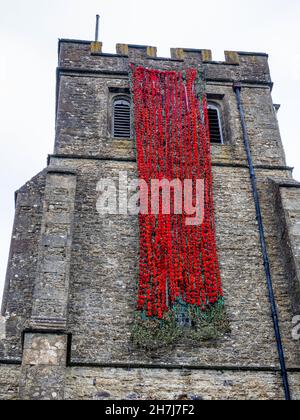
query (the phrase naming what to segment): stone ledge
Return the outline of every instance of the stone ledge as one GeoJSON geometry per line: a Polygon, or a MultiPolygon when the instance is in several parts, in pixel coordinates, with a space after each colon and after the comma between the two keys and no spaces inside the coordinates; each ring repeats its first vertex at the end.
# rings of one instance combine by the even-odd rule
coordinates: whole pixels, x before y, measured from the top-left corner
{"type": "MultiPolygon", "coordinates": [[[[143,369],[155,371],[156,370],[178,370],[201,371],[219,371],[226,372],[224,371],[237,372],[255,372],[276,373],[280,373],[281,371],[279,366],[249,366],[235,365],[237,366],[229,365],[203,365],[167,364],[127,363],[97,363],[90,361],[70,360],[67,367],[76,368],[89,368],[130,370],[135,369],[143,369]]],[[[290,373],[300,373],[300,367],[293,366],[286,369],[290,373]]]]}
{"type": "MultiPolygon", "coordinates": [[[[127,81],[129,73],[130,72],[121,70],[108,70],[96,69],[88,67],[84,68],[76,67],[69,67],[61,66],[57,68],[57,73],[58,77],[63,76],[76,77],[80,76],[93,77],[97,76],[101,77],[105,76],[124,77],[127,81]]],[[[243,86],[248,88],[253,87],[267,87],[273,90],[274,83],[270,81],[265,80],[251,79],[242,79],[238,78],[242,88],[243,86]]],[[[212,77],[207,77],[206,80],[207,84],[216,83],[228,84],[232,85],[238,79],[231,77],[226,78],[212,77]]],[[[214,62],[210,62],[204,61],[204,65],[206,69],[209,64],[223,65],[236,66],[236,63],[214,62]]],[[[175,61],[172,59],[151,58],[152,60],[167,61],[175,61]]],[[[181,63],[184,62],[181,60],[175,60],[181,63]]]]}
{"type": "Polygon", "coordinates": [[[77,171],[75,170],[60,168],[56,168],[52,167],[47,169],[47,174],[51,174],[66,175],[77,176],[77,171]]]}
{"type": "Polygon", "coordinates": [[[280,188],[300,188],[300,183],[296,181],[288,181],[286,182],[279,182],[278,185],[280,188]]]}
{"type": "MultiPolygon", "coordinates": [[[[48,163],[49,165],[52,159],[80,160],[101,161],[124,162],[136,163],[136,158],[125,157],[121,157],[117,158],[112,156],[90,155],[70,154],[64,154],[59,153],[55,154],[48,154],[48,163]]],[[[232,161],[215,161],[211,162],[213,167],[222,167],[243,168],[248,169],[248,165],[245,159],[244,162],[232,161]]],[[[288,166],[266,165],[254,165],[255,168],[259,170],[268,170],[289,171],[293,171],[295,168],[288,166]]],[[[222,147],[223,148],[228,145],[222,145],[214,144],[213,147],[222,147]]],[[[291,186],[295,186],[293,183],[291,186]]],[[[127,142],[130,143],[130,140],[127,142]]]]}

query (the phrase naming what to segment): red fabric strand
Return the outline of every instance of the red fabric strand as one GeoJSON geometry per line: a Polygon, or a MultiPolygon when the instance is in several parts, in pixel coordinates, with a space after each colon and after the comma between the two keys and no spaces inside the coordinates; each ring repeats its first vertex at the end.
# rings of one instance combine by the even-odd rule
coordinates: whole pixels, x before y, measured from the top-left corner
{"type": "MultiPolygon", "coordinates": [[[[138,311],[143,312],[146,316],[161,319],[175,304],[192,305],[204,310],[221,299],[223,294],[216,247],[211,158],[208,119],[207,103],[205,95],[197,96],[200,79],[197,69],[189,69],[184,72],[161,71],[132,66],[132,84],[134,103],[134,115],[139,178],[144,180],[148,186],[148,206],[149,214],[139,216],[140,232],[140,261],[138,311]],[[184,187],[184,180],[192,180],[191,204],[195,205],[197,197],[196,180],[204,180],[204,217],[202,223],[194,226],[188,226],[186,222],[191,215],[184,211],[179,215],[175,213],[179,203],[179,198],[171,192],[170,214],[164,214],[161,191],[158,215],[151,214],[151,182],[155,179],[172,181],[179,179],[184,187]]],[[[181,198],[184,204],[184,191],[181,198]]]]}

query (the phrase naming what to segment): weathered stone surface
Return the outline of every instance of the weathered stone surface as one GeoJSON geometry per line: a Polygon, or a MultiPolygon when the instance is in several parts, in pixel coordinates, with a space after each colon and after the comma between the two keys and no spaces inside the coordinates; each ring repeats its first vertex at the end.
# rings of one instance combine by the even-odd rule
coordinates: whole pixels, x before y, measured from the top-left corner
{"type": "MultiPolygon", "coordinates": [[[[79,43],[75,41],[61,40],[60,45],[60,51],[59,66],[68,70],[82,69],[96,71],[128,72],[129,61],[141,63],[147,62],[149,66],[153,66],[163,69],[180,70],[183,66],[192,65],[199,65],[205,59],[210,59],[212,55],[208,54],[201,55],[201,51],[207,50],[195,50],[178,48],[174,48],[173,51],[178,51],[173,60],[161,58],[152,57],[148,55],[149,49],[147,46],[141,47],[134,45],[127,45],[128,48],[117,46],[117,53],[122,55],[90,55],[90,43],[79,43]],[[183,50],[183,54],[179,52],[183,50]]],[[[226,62],[205,62],[204,65],[208,78],[218,80],[224,84],[224,79],[242,81],[249,81],[270,83],[271,81],[268,63],[268,56],[265,54],[235,52],[239,59],[239,66],[231,60],[226,62]]],[[[228,54],[225,57],[229,59],[228,54]]]]}
{"type": "Polygon", "coordinates": [[[286,275],[288,282],[290,292],[293,297],[293,311],[295,316],[300,314],[300,184],[287,183],[283,184],[279,182],[273,181],[272,186],[274,193],[274,200],[277,210],[277,218],[279,229],[278,228],[281,241],[282,252],[285,257],[285,263],[286,275]]]}
{"type": "Polygon", "coordinates": [[[22,369],[20,377],[20,399],[31,400],[60,400],[64,398],[64,388],[65,374],[67,355],[67,335],[61,335],[53,334],[25,333],[24,348],[22,365],[22,369]]]}
{"type": "MultiPolygon", "coordinates": [[[[203,345],[199,348],[191,348],[183,343],[175,349],[150,355],[132,348],[130,327],[135,307],[138,257],[138,224],[136,216],[100,216],[96,210],[97,195],[96,186],[100,177],[117,179],[120,170],[127,170],[132,178],[136,170],[135,163],[107,162],[85,160],[77,162],[77,169],[80,174],[77,190],[83,201],[77,203],[75,222],[71,275],[74,280],[71,287],[69,321],[73,334],[72,360],[78,362],[95,361],[99,363],[115,362],[156,363],[200,364],[205,365],[278,366],[278,361],[265,277],[250,183],[247,169],[238,168],[214,167],[215,193],[218,247],[228,314],[233,333],[214,344],[203,345]]],[[[287,358],[291,367],[299,366],[299,355],[296,344],[291,338],[292,319],[291,306],[291,297],[284,272],[281,248],[276,236],[276,221],[273,213],[269,209],[270,203],[267,185],[262,185],[262,202],[266,208],[265,220],[270,228],[267,232],[272,261],[273,276],[287,348],[287,358]]],[[[276,176],[281,175],[281,171],[267,171],[259,173],[262,178],[272,174],[276,176]]],[[[74,167],[77,161],[70,159],[65,161],[66,167],[74,167]]],[[[60,159],[52,159],[52,165],[60,164],[60,159]]]]}
{"type": "Polygon", "coordinates": [[[65,370],[60,367],[56,367],[40,365],[38,366],[29,366],[22,369],[19,396],[23,400],[64,400],[65,384],[65,370]]]}
{"type": "Polygon", "coordinates": [[[20,370],[21,370],[20,366],[16,366],[4,364],[0,364],[0,400],[17,400],[19,396],[19,380],[20,370]]]}
{"type": "MultiPolygon", "coordinates": [[[[66,384],[66,399],[94,400],[101,399],[103,395],[105,400],[164,400],[198,399],[209,400],[280,400],[284,398],[281,386],[281,379],[279,373],[248,372],[194,371],[190,370],[138,369],[132,369],[128,370],[122,369],[105,368],[101,369],[72,368],[68,370],[66,384]]],[[[295,399],[299,397],[299,374],[292,374],[290,377],[291,383],[295,385],[294,394],[295,399]]]]}
{"type": "Polygon", "coordinates": [[[0,315],[0,341],[5,339],[6,337],[6,318],[0,315]]]}
{"type": "Polygon", "coordinates": [[[43,211],[42,225],[38,259],[37,273],[35,282],[31,320],[31,327],[36,328],[54,328],[66,329],[67,317],[67,310],[69,293],[69,279],[73,226],[76,184],[76,176],[72,174],[55,172],[52,169],[47,175],[43,211]]]}
{"type": "Polygon", "coordinates": [[[22,355],[22,331],[29,326],[33,300],[32,299],[35,275],[37,267],[37,263],[43,204],[43,197],[45,185],[45,170],[28,182],[17,192],[15,221],[13,231],[5,287],[2,308],[3,315],[7,315],[6,330],[6,340],[0,341],[0,359],[21,359],[22,355]]]}
{"type": "Polygon", "coordinates": [[[33,366],[39,365],[54,366],[58,366],[65,365],[66,361],[66,352],[67,338],[63,335],[59,336],[46,334],[42,335],[36,334],[26,334],[25,336],[23,358],[23,364],[33,366]]]}
{"type": "Polygon", "coordinates": [[[270,90],[270,76],[266,54],[226,52],[226,62],[214,63],[208,50],[173,49],[173,59],[158,59],[154,48],[119,44],[118,55],[91,53],[90,43],[60,41],[58,96],[55,151],[49,160],[49,167],[22,188],[17,195],[16,214],[3,308],[7,320],[0,344],[0,359],[17,362],[23,357],[22,369],[0,364],[0,397],[27,399],[249,399],[283,399],[283,387],[278,368],[279,364],[255,210],[238,109],[232,86],[233,81],[242,82],[242,99],[257,178],[266,238],[292,395],[294,399],[300,399],[300,361],[299,342],[292,338],[293,317],[300,314],[299,280],[300,276],[300,202],[299,189],[293,183],[291,170],[287,168],[270,90]],[[182,342],[176,347],[149,353],[133,348],[131,341],[131,326],[136,303],[136,290],[138,278],[139,240],[138,218],[132,215],[100,216],[97,211],[97,184],[102,177],[118,180],[119,172],[126,171],[130,179],[137,177],[135,141],[112,138],[112,105],[115,95],[129,93],[128,66],[130,61],[167,70],[176,70],[205,62],[208,99],[219,103],[222,117],[225,145],[212,145],[218,253],[231,332],[217,340],[192,347],[182,342]],[[73,335],[69,362],[78,365],[100,364],[98,368],[66,367],[67,338],[63,333],[67,331],[73,335]],[[32,326],[34,331],[25,333],[24,351],[22,356],[22,332],[32,326]],[[37,327],[45,329],[42,335],[37,327]],[[124,364],[132,367],[123,369],[124,364]]]}
{"type": "MultiPolygon", "coordinates": [[[[108,92],[110,87],[119,88],[129,88],[128,78],[121,76],[115,76],[113,80],[110,76],[88,77],[63,75],[60,82],[62,93],[58,107],[58,119],[55,149],[55,153],[66,155],[91,156],[109,159],[135,159],[136,153],[133,141],[114,139],[110,136],[111,104],[110,96],[108,92]]],[[[285,165],[285,159],[278,128],[278,124],[269,89],[261,87],[256,89],[246,87],[243,91],[244,105],[253,153],[254,163],[258,165],[285,165]]],[[[213,83],[208,83],[207,90],[209,94],[224,95],[223,103],[227,144],[222,147],[218,145],[212,147],[215,160],[235,164],[246,164],[246,159],[240,122],[235,96],[232,88],[232,84],[220,86],[213,83]]]]}

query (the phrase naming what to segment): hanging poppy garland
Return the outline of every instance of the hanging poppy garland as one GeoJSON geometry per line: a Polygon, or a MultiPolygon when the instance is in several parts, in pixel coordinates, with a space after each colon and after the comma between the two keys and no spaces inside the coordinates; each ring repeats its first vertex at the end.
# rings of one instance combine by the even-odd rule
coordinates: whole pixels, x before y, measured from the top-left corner
{"type": "Polygon", "coordinates": [[[224,307],[224,302],[216,246],[212,178],[212,170],[207,103],[204,79],[199,69],[191,68],[181,72],[157,70],[131,65],[131,85],[133,98],[138,170],[139,177],[148,185],[147,192],[139,192],[147,211],[139,212],[140,238],[140,265],[137,310],[133,331],[133,342],[139,346],[152,349],[175,343],[184,335],[190,339],[197,340],[216,338],[220,331],[228,330],[224,307]],[[193,225],[189,223],[191,215],[182,204],[186,204],[186,188],[182,188],[179,194],[171,193],[169,197],[170,211],[166,214],[163,203],[161,189],[158,193],[158,206],[153,213],[153,180],[166,180],[185,187],[185,180],[190,180],[192,186],[188,192],[191,205],[196,209],[200,192],[196,187],[197,181],[202,180],[201,220],[193,225]],[[177,208],[184,207],[180,213],[177,208]]]}

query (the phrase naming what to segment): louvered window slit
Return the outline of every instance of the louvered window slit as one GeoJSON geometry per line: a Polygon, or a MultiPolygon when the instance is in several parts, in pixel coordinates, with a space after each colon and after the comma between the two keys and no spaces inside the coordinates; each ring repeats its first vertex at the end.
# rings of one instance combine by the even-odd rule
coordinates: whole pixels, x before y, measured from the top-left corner
{"type": "Polygon", "coordinates": [[[119,138],[131,138],[131,111],[130,102],[126,100],[116,100],[114,103],[113,127],[113,133],[114,137],[119,138]]]}

